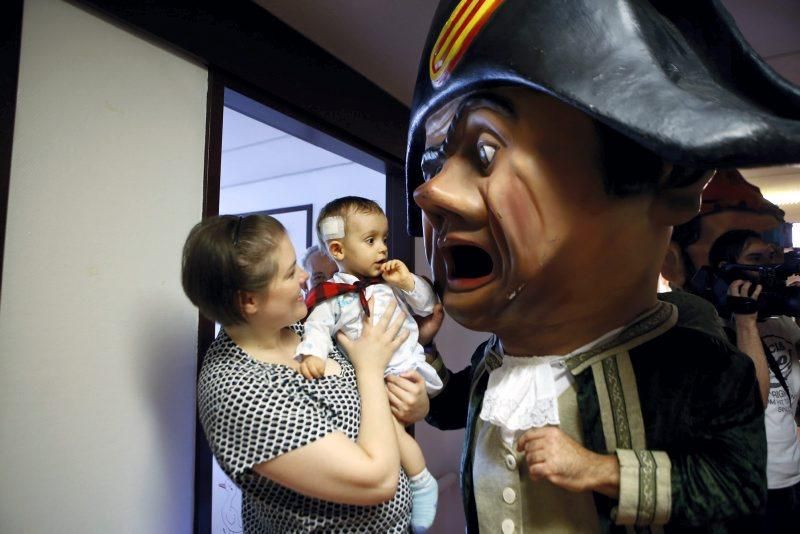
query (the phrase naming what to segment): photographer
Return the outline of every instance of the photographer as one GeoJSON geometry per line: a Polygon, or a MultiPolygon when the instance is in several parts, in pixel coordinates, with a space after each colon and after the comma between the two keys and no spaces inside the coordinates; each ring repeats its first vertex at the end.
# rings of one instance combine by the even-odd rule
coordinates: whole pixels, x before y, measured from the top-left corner
{"type": "Polygon", "coordinates": [[[722,235],[713,244],[709,252],[709,261],[716,269],[716,275],[727,280],[734,278],[728,286],[727,298],[719,313],[724,316],[732,312],[731,326],[735,331],[736,346],[753,360],[761,394],[765,405],[765,420],[768,448],[767,466],[768,494],[767,511],[763,528],[763,532],[777,532],[779,526],[800,525],[800,444],[795,418],[800,392],[800,363],[798,359],[797,344],[800,339],[800,329],[792,318],[785,315],[772,316],[759,300],[763,290],[760,272],[737,267],[730,264],[746,266],[774,266],[783,263],[783,253],[776,245],[765,242],[758,233],[748,230],[733,230],[722,235]]]}

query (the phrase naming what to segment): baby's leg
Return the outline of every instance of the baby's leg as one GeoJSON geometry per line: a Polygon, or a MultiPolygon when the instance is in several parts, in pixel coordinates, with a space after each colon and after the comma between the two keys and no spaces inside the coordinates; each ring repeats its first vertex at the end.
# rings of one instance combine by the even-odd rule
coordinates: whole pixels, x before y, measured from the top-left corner
{"type": "Polygon", "coordinates": [[[408,434],[400,422],[394,419],[399,448],[401,465],[407,476],[412,477],[422,472],[426,467],[424,457],[421,448],[414,438],[408,434]]]}
{"type": "Polygon", "coordinates": [[[408,477],[412,496],[412,510],[411,525],[415,534],[426,532],[432,524],[435,517],[438,497],[438,485],[435,479],[426,468],[423,454],[421,448],[414,438],[406,432],[402,425],[395,419],[395,426],[400,452],[401,464],[408,477]]]}

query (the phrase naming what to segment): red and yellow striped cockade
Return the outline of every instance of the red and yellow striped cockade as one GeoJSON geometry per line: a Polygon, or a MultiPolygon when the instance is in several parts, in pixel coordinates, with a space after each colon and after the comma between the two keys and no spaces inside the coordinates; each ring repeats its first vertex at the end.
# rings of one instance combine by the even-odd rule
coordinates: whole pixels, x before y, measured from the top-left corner
{"type": "Polygon", "coordinates": [[[457,5],[441,30],[431,52],[429,60],[429,73],[432,84],[438,89],[447,79],[476,36],[487,22],[496,9],[502,4],[505,0],[461,0],[457,5]]]}

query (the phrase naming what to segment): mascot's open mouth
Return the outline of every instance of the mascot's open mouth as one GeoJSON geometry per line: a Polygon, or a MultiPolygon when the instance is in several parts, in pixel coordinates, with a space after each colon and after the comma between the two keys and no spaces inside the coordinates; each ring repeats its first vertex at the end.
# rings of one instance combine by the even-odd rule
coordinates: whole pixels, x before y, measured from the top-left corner
{"type": "Polygon", "coordinates": [[[491,256],[484,250],[478,247],[469,245],[458,245],[447,248],[447,272],[449,280],[458,279],[482,279],[490,276],[493,270],[493,261],[491,256]]]}

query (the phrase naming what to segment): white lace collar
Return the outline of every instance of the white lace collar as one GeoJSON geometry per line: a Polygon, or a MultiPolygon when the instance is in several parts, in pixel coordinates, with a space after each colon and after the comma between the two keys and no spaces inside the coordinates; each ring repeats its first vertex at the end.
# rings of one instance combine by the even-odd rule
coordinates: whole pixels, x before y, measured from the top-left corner
{"type": "Polygon", "coordinates": [[[481,419],[499,427],[503,441],[512,448],[517,436],[528,429],[560,424],[557,398],[570,384],[569,373],[562,362],[575,354],[586,351],[618,334],[625,327],[621,327],[608,332],[591,342],[565,355],[529,356],[522,357],[505,355],[501,343],[497,342],[497,352],[502,358],[501,366],[490,373],[480,415],[481,419]]]}

